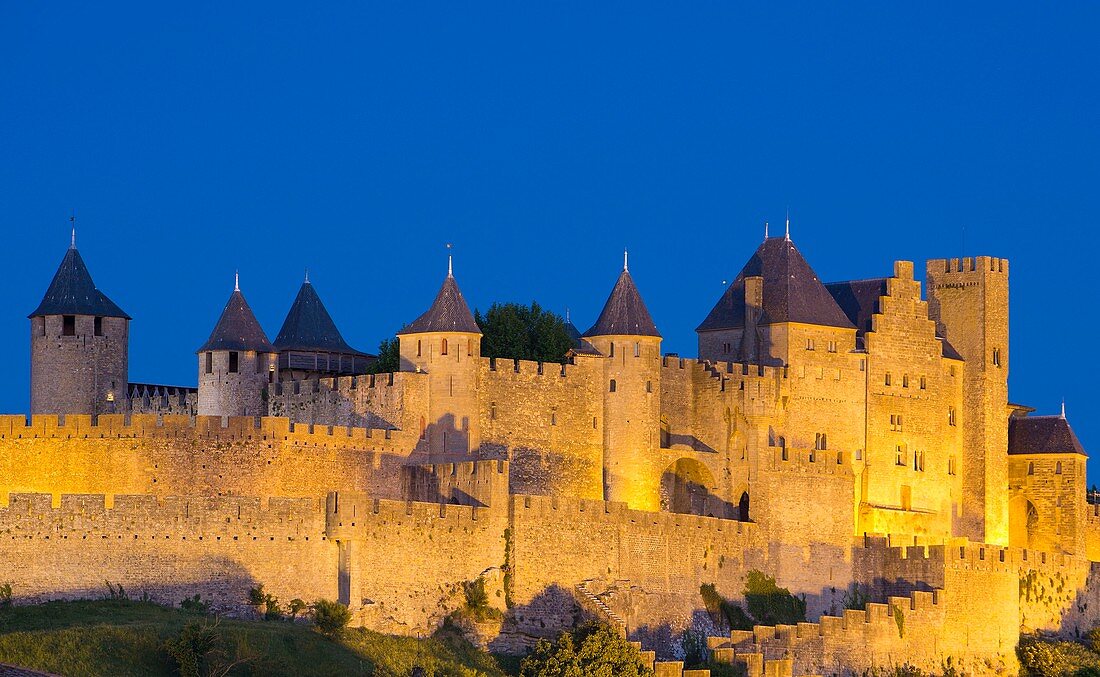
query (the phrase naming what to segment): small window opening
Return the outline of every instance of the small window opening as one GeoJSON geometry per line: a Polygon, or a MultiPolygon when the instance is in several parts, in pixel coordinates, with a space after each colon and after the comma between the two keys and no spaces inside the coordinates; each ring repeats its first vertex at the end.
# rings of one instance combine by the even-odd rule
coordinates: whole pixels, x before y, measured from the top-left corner
{"type": "Polygon", "coordinates": [[[886,386],[890,386],[891,384],[891,375],[888,371],[885,375],[885,379],[884,381],[886,386]]]}
{"type": "Polygon", "coordinates": [[[1055,474],[1059,474],[1058,475],[1062,474],[1062,463],[1063,462],[1059,461],[1056,463],[1055,470],[1055,474]]]}
{"type": "Polygon", "coordinates": [[[828,352],[832,353],[836,353],[837,351],[837,345],[836,341],[829,341],[828,344],[828,352]]]}
{"type": "Polygon", "coordinates": [[[422,355],[422,341],[418,339],[417,344],[417,357],[421,357],[422,355]]]}
{"type": "Polygon", "coordinates": [[[62,336],[75,336],[76,333],[75,328],[75,316],[71,315],[64,315],[63,317],[62,336]]]}
{"type": "Polygon", "coordinates": [[[994,348],[992,357],[993,365],[996,366],[1001,366],[1000,353],[999,348],[994,348]]]}
{"type": "Polygon", "coordinates": [[[919,386],[921,390],[926,390],[926,377],[921,375],[920,380],[920,384],[919,386]]]}
{"type": "Polygon", "coordinates": [[[647,380],[646,385],[646,391],[647,393],[651,393],[653,392],[652,387],[652,382],[647,380]]]}
{"type": "Polygon", "coordinates": [[[239,353],[235,351],[229,351],[229,360],[228,373],[237,373],[239,368],[239,353]]]}
{"type": "Polygon", "coordinates": [[[903,376],[902,387],[904,388],[908,388],[909,386],[909,378],[907,374],[903,376]]]}
{"type": "Polygon", "coordinates": [[[815,350],[815,344],[813,339],[812,338],[808,338],[806,342],[806,350],[811,351],[815,350]]]}
{"type": "Polygon", "coordinates": [[[213,373],[213,367],[212,352],[206,352],[205,355],[205,373],[209,374],[213,373]]]}
{"type": "Polygon", "coordinates": [[[896,445],[896,460],[895,462],[897,466],[906,466],[906,454],[904,449],[902,445],[896,445]]]}
{"type": "Polygon", "coordinates": [[[640,357],[640,342],[635,342],[634,347],[634,357],[640,357]]]}
{"type": "Polygon", "coordinates": [[[615,378],[610,380],[609,392],[616,392],[617,386],[615,378]]]}
{"type": "Polygon", "coordinates": [[[950,426],[956,426],[956,411],[954,407],[949,407],[949,411],[948,420],[950,426]]]}
{"type": "Polygon", "coordinates": [[[1029,462],[1028,464],[1028,468],[1027,473],[1029,476],[1034,475],[1034,462],[1029,462]]]}
{"type": "Polygon", "coordinates": [[[551,415],[551,423],[550,421],[551,426],[556,426],[557,421],[556,418],[556,412],[552,412],[551,415]]]}
{"type": "Polygon", "coordinates": [[[94,318],[94,336],[103,336],[103,317],[98,316],[94,318]]]}
{"type": "Polygon", "coordinates": [[[448,355],[448,340],[443,337],[441,347],[441,355],[448,355]]]}
{"type": "Polygon", "coordinates": [[[614,357],[615,353],[615,346],[614,341],[610,343],[609,353],[609,357],[614,357]]]}
{"type": "Polygon", "coordinates": [[[787,448],[782,446],[781,451],[781,458],[784,462],[785,461],[789,460],[789,453],[787,448]]]}
{"type": "Polygon", "coordinates": [[[956,475],[956,459],[953,455],[948,458],[948,475],[952,476],[956,475]]]}
{"type": "Polygon", "coordinates": [[[490,408],[490,420],[495,420],[497,417],[497,406],[495,402],[492,402],[490,408]]]}

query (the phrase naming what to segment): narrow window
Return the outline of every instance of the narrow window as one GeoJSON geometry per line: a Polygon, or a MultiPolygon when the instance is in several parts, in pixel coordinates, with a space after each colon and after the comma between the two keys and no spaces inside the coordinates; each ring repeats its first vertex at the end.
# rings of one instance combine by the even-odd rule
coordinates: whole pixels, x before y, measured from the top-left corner
{"type": "Polygon", "coordinates": [[[634,357],[640,357],[640,342],[635,342],[634,347],[634,357]]]}
{"type": "Polygon", "coordinates": [[[992,358],[994,366],[999,366],[1001,365],[999,348],[994,348],[992,358]]]}
{"type": "Polygon", "coordinates": [[[64,315],[63,319],[62,336],[75,336],[76,333],[75,328],[75,316],[71,315],[64,315]]]}
{"type": "Polygon", "coordinates": [[[921,375],[920,380],[920,389],[925,391],[926,387],[926,377],[921,375]]]}
{"type": "Polygon", "coordinates": [[[949,415],[948,417],[950,426],[956,426],[956,411],[954,407],[949,407],[949,415]]]}
{"type": "Polygon", "coordinates": [[[94,318],[94,336],[103,336],[103,317],[98,316],[94,318]]]}
{"type": "Polygon", "coordinates": [[[812,338],[808,338],[806,342],[806,350],[811,351],[815,350],[814,341],[812,338]]]}
{"type": "Polygon", "coordinates": [[[862,460],[862,449],[857,449],[855,453],[855,458],[858,462],[862,460]]]}
{"type": "Polygon", "coordinates": [[[492,402],[490,408],[490,420],[495,420],[497,417],[497,407],[495,402],[492,402]]]}
{"type": "Polygon", "coordinates": [[[834,341],[829,341],[828,344],[828,352],[832,353],[836,353],[837,351],[837,343],[834,341]]]}
{"type": "Polygon", "coordinates": [[[885,385],[890,387],[891,383],[891,375],[888,371],[885,375],[885,385]]]}
{"type": "Polygon", "coordinates": [[[956,461],[955,456],[951,455],[948,460],[948,475],[952,476],[956,475],[956,461]]]}
{"type": "Polygon", "coordinates": [[[598,422],[596,417],[593,417],[593,420],[592,425],[593,429],[597,429],[598,425],[598,422]]]}
{"type": "Polygon", "coordinates": [[[837,452],[836,459],[836,463],[840,466],[843,462],[843,452],[837,452]]]}
{"type": "Polygon", "coordinates": [[[906,466],[905,452],[902,445],[896,445],[896,466],[906,466]]]}
{"type": "Polygon", "coordinates": [[[1027,473],[1029,476],[1034,475],[1034,463],[1030,461],[1028,465],[1028,469],[1027,473]]]}
{"type": "Polygon", "coordinates": [[[909,386],[909,378],[907,374],[903,375],[902,387],[904,388],[908,388],[909,386]]]}
{"type": "Polygon", "coordinates": [[[552,412],[551,417],[551,426],[556,426],[556,412],[552,412]]]}
{"type": "Polygon", "coordinates": [[[420,357],[422,356],[422,341],[418,339],[417,344],[417,356],[420,357]]]}
{"type": "Polygon", "coordinates": [[[647,380],[646,385],[646,392],[648,393],[652,393],[652,382],[647,380]]]}
{"type": "Polygon", "coordinates": [[[1058,475],[1062,474],[1062,465],[1061,461],[1056,462],[1055,470],[1055,474],[1059,474],[1058,475]]]}
{"type": "Polygon", "coordinates": [[[812,449],[809,454],[808,459],[810,463],[814,463],[816,460],[816,452],[812,449]]]}
{"type": "Polygon", "coordinates": [[[448,355],[448,341],[446,338],[442,338],[441,355],[448,355]]]}
{"type": "Polygon", "coordinates": [[[235,351],[229,351],[229,360],[228,373],[237,373],[239,366],[239,353],[235,351]]]}
{"type": "Polygon", "coordinates": [[[616,392],[616,380],[611,378],[610,382],[609,391],[612,392],[616,392]]]}
{"type": "Polygon", "coordinates": [[[915,452],[913,459],[913,467],[914,471],[920,470],[919,465],[920,451],[915,452]]]}
{"type": "Polygon", "coordinates": [[[787,461],[789,457],[788,454],[788,450],[784,447],[782,448],[781,449],[781,458],[783,461],[787,461]]]}
{"type": "Polygon", "coordinates": [[[611,342],[610,345],[609,353],[609,357],[614,357],[615,353],[615,346],[614,342],[611,342]]]}
{"type": "Polygon", "coordinates": [[[861,358],[860,363],[860,370],[861,372],[865,371],[866,367],[866,360],[861,358]]]}
{"type": "Polygon", "coordinates": [[[213,373],[213,367],[212,352],[206,352],[205,355],[205,373],[209,374],[213,373]]]}
{"type": "Polygon", "coordinates": [[[890,427],[891,431],[895,431],[897,430],[896,423],[896,415],[892,414],[890,416],[890,427]]]}
{"type": "Polygon", "coordinates": [[[821,449],[824,450],[828,448],[827,441],[827,434],[823,433],[822,433],[821,444],[821,449]]]}

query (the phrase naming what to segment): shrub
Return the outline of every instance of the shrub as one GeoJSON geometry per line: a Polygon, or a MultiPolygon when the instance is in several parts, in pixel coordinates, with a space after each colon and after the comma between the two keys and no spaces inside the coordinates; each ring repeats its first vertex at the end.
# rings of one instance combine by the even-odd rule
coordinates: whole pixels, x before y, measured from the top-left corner
{"type": "Polygon", "coordinates": [[[643,665],[639,651],[624,638],[620,636],[608,625],[587,624],[571,632],[565,632],[553,643],[542,639],[530,654],[521,661],[520,677],[572,677],[582,675],[589,677],[646,677],[652,674],[651,670],[643,665]]]}
{"type": "Polygon", "coordinates": [[[709,657],[705,634],[689,628],[682,633],[681,640],[681,646],[685,657],[683,657],[685,668],[693,668],[704,667],[709,657]]]}
{"type": "Polygon", "coordinates": [[[281,608],[276,597],[265,592],[262,583],[249,589],[247,601],[248,605],[254,607],[257,613],[262,614],[264,620],[276,620],[282,617],[282,613],[281,608]]]}
{"type": "Polygon", "coordinates": [[[265,605],[266,595],[262,584],[258,584],[258,585],[249,589],[247,601],[248,605],[258,608],[265,605]]]}
{"type": "Polygon", "coordinates": [[[1084,669],[1100,669],[1100,656],[1079,643],[1066,641],[1045,641],[1037,639],[1022,640],[1017,649],[1017,654],[1022,666],[1031,677],[1058,677],[1075,674],[1084,669]]]}
{"type": "Polygon", "coordinates": [[[794,624],[805,621],[806,602],[790,593],[788,589],[778,587],[774,578],[768,576],[755,569],[748,572],[746,584],[745,597],[749,615],[761,625],[794,624]]]}
{"type": "Polygon", "coordinates": [[[314,622],[319,631],[326,636],[332,638],[338,638],[351,620],[351,613],[347,606],[337,602],[322,599],[316,601],[313,605],[313,612],[314,622]]]}
{"type": "Polygon", "coordinates": [[[208,600],[202,600],[200,594],[196,594],[190,598],[184,598],[180,603],[180,607],[184,610],[206,615],[210,614],[212,603],[208,600]]]}
{"type": "Polygon", "coordinates": [[[109,581],[105,581],[108,588],[108,599],[115,600],[127,600],[129,599],[128,595],[121,584],[113,584],[109,581]]]}
{"type": "Polygon", "coordinates": [[[289,602],[287,609],[291,616],[292,621],[296,620],[297,616],[304,611],[308,609],[308,604],[298,597],[289,602]]]}
{"type": "Polygon", "coordinates": [[[10,583],[0,584],[0,608],[9,608],[12,604],[12,587],[10,583]]]}
{"type": "Polygon", "coordinates": [[[163,647],[169,655],[176,663],[181,677],[201,677],[204,658],[214,649],[218,641],[218,635],[214,626],[193,622],[187,624],[181,631],[179,636],[165,641],[163,647]]]}
{"type": "Polygon", "coordinates": [[[499,619],[502,615],[500,611],[489,605],[489,596],[485,587],[485,581],[482,577],[464,584],[465,606],[463,610],[469,618],[477,622],[483,622],[494,619],[499,619]]]}
{"type": "Polygon", "coordinates": [[[271,595],[266,595],[264,602],[264,620],[279,620],[282,616],[282,611],[277,598],[271,595]]]}

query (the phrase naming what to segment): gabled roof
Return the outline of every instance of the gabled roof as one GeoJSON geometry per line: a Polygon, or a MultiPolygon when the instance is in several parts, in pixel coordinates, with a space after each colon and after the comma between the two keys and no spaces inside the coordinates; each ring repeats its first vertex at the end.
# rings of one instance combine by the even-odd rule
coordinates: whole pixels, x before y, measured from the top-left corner
{"type": "Polygon", "coordinates": [[[1008,454],[1074,453],[1088,456],[1065,418],[1057,415],[1047,416],[1013,416],[1009,420],[1008,454]]]}
{"type": "Polygon", "coordinates": [[[745,314],[745,277],[761,277],[763,300],[759,325],[793,322],[845,328],[855,327],[790,240],[786,238],[776,237],[766,239],[755,252],[696,331],[708,331],[743,327],[745,314]]]}
{"type": "Polygon", "coordinates": [[[434,332],[452,332],[481,333],[479,328],[462,295],[453,275],[448,275],[430,308],[413,322],[402,329],[398,334],[408,334],[434,332]]]}
{"type": "Polygon", "coordinates": [[[628,271],[624,267],[595,324],[583,336],[633,335],[661,337],[628,271]]]}
{"type": "Polygon", "coordinates": [[[269,341],[242,294],[239,290],[234,290],[209,338],[197,352],[216,351],[252,351],[264,353],[278,352],[269,341]]]}
{"type": "Polygon", "coordinates": [[[350,347],[343,338],[312,284],[307,279],[302,285],[294,301],[274,342],[274,347],[280,351],[294,350],[324,352],[359,355],[366,355],[350,347]]]}
{"type": "Polygon", "coordinates": [[[52,315],[91,315],[132,319],[124,312],[104,294],[96,288],[88,270],[75,245],[67,250],[40,304],[28,317],[52,315]]]}

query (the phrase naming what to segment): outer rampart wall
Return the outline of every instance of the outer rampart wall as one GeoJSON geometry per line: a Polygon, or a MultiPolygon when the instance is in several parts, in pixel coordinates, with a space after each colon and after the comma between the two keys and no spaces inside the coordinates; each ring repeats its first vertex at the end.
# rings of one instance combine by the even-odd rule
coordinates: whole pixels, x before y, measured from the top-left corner
{"type": "Polygon", "coordinates": [[[427,414],[428,400],[428,374],[413,372],[396,372],[379,374],[278,382],[270,386],[269,415],[287,417],[294,422],[382,429],[418,430],[418,418],[427,414]]]}
{"type": "Polygon", "coordinates": [[[285,601],[297,597],[307,600],[337,597],[337,548],[326,539],[324,507],[316,499],[114,496],[114,506],[107,509],[103,495],[63,495],[55,508],[48,494],[11,494],[7,507],[0,508],[0,558],[4,563],[4,579],[11,582],[17,602],[106,596],[106,582],[121,585],[132,597],[146,593],[158,602],[174,605],[187,596],[200,594],[221,609],[240,611],[249,588],[261,582],[265,589],[285,601]]]}
{"type": "Polygon", "coordinates": [[[220,418],[175,416],[132,415],[128,424],[122,415],[102,415],[94,426],[88,416],[70,415],[60,422],[55,416],[35,416],[29,425],[23,416],[0,416],[0,497],[9,492],[49,492],[56,498],[63,493],[91,493],[114,494],[241,496],[277,495],[295,497],[320,497],[333,490],[359,490],[397,497],[401,484],[400,468],[412,443],[407,432],[291,425],[286,418],[239,418],[230,418],[224,427],[220,418]]]}

